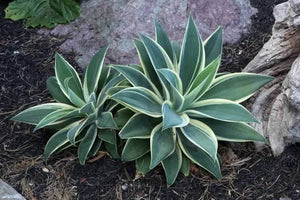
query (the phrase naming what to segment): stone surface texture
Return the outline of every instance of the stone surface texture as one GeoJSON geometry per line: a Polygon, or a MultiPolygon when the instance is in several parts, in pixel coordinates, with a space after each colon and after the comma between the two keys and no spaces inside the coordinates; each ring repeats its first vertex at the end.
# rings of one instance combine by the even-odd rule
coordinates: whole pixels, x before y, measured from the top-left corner
{"type": "Polygon", "coordinates": [[[254,115],[263,122],[254,126],[257,130],[269,138],[270,144],[273,151],[274,155],[278,155],[283,152],[286,146],[293,143],[300,142],[300,55],[300,0],[288,0],[290,1],[277,5],[274,10],[275,23],[273,27],[273,31],[272,36],[255,58],[247,65],[244,71],[248,72],[252,72],[270,75],[275,77],[274,81],[260,91],[256,96],[256,98],[251,108],[254,115]]]}
{"type": "Polygon", "coordinates": [[[65,25],[60,25],[51,31],[43,30],[39,32],[59,36],[67,36],[68,38],[61,46],[61,50],[66,53],[74,51],[76,55],[76,61],[81,67],[85,67],[91,58],[97,50],[105,45],[110,44],[110,49],[108,53],[108,60],[113,63],[129,64],[138,62],[132,39],[138,37],[138,33],[141,32],[153,37],[154,35],[154,18],[158,19],[166,30],[172,40],[180,41],[183,37],[189,13],[193,16],[203,38],[204,39],[220,25],[222,26],[224,31],[223,37],[225,42],[232,43],[237,41],[241,36],[250,26],[250,17],[257,11],[250,6],[249,0],[157,0],[153,1],[139,0],[117,0],[113,1],[101,0],[90,0],[88,1],[83,1],[81,5],[82,10],[81,17],[72,23],[65,25]]]}
{"type": "Polygon", "coordinates": [[[25,198],[20,195],[20,194],[15,191],[17,190],[15,190],[3,181],[0,178],[0,200],[25,200],[25,198]]]}

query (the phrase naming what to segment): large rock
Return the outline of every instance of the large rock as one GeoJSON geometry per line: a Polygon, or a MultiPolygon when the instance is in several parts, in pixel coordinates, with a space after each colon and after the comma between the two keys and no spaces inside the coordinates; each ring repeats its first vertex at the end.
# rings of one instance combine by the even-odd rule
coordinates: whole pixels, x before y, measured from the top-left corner
{"type": "Polygon", "coordinates": [[[18,193],[11,187],[0,179],[0,200],[25,200],[25,198],[23,197],[18,193]]]}
{"type": "Polygon", "coordinates": [[[274,24],[272,36],[255,58],[248,64],[244,71],[266,74],[276,77],[275,80],[257,94],[251,108],[255,116],[262,121],[262,124],[254,124],[254,128],[269,138],[271,147],[275,155],[282,153],[285,147],[291,143],[300,142],[300,55],[300,0],[290,0],[290,1],[277,5],[274,9],[275,24],[274,24]]]}
{"type": "MultiPolygon", "coordinates": [[[[195,20],[203,37],[206,37],[220,25],[224,28],[224,41],[231,43],[236,42],[247,29],[249,27],[251,15],[257,11],[250,6],[249,0],[157,0],[153,1],[137,0],[118,0],[114,1],[102,0],[91,0],[82,2],[81,6],[82,10],[81,17],[77,20],[67,25],[60,25],[50,32],[50,34],[60,36],[66,36],[69,38],[62,44],[61,49],[64,53],[74,51],[76,55],[76,59],[80,66],[85,67],[92,56],[99,48],[110,43],[110,50],[108,54],[109,62],[116,63],[126,64],[138,62],[132,39],[138,37],[137,32],[142,32],[152,36],[154,35],[154,25],[153,21],[156,17],[165,28],[172,39],[177,41],[182,40],[189,13],[191,13],[195,20]]],[[[44,34],[50,31],[43,30],[44,34]]]]}

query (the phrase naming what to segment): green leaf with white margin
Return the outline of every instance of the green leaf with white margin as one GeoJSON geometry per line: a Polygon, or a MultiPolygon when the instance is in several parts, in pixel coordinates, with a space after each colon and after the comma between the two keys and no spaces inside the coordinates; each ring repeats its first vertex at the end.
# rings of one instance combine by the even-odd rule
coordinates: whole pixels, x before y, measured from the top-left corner
{"type": "Polygon", "coordinates": [[[114,87],[118,85],[123,80],[125,79],[120,75],[117,75],[107,82],[100,92],[99,95],[97,99],[97,106],[102,106],[108,98],[107,92],[109,89],[114,87]]]}
{"type": "Polygon", "coordinates": [[[99,82],[102,71],[103,65],[104,60],[106,52],[107,52],[108,46],[106,46],[98,51],[93,57],[88,66],[85,72],[84,81],[83,85],[84,91],[83,89],[85,100],[88,101],[90,94],[97,91],[98,82],[99,82]]]}
{"type": "Polygon", "coordinates": [[[131,88],[127,88],[120,91],[112,96],[110,98],[114,100],[125,106],[137,111],[141,112],[153,117],[161,117],[161,108],[162,100],[155,94],[151,91],[145,88],[139,87],[133,87],[131,88]]]}
{"type": "Polygon", "coordinates": [[[151,157],[150,153],[149,153],[145,154],[145,155],[141,157],[136,160],[136,168],[137,174],[141,174],[143,175],[147,174],[150,170],[149,165],[150,167],[151,157]]]}
{"type": "Polygon", "coordinates": [[[89,103],[84,105],[79,111],[80,113],[88,115],[94,113],[95,112],[95,108],[93,103],[91,102],[89,103]]]}
{"type": "Polygon", "coordinates": [[[75,145],[76,139],[76,137],[82,132],[84,128],[94,122],[95,118],[95,115],[89,115],[86,119],[75,122],[73,126],[68,132],[67,136],[70,142],[74,145],[75,145]]]}
{"type": "Polygon", "coordinates": [[[59,86],[57,80],[54,76],[50,77],[49,77],[46,82],[47,87],[52,97],[59,102],[68,104],[72,104],[68,98],[62,91],[59,86]]]}
{"type": "Polygon", "coordinates": [[[173,69],[173,64],[165,50],[156,42],[152,39],[142,34],[139,34],[142,42],[143,42],[150,58],[152,64],[155,69],[155,70],[163,68],[166,68],[173,69]]]}
{"type": "Polygon", "coordinates": [[[263,142],[267,144],[268,144],[268,142],[264,136],[259,133],[253,128],[247,124],[246,123],[230,122],[226,122],[217,120],[209,119],[199,119],[206,124],[212,129],[218,140],[222,141],[237,142],[245,142],[254,141],[263,142]]]}
{"type": "Polygon", "coordinates": [[[207,66],[217,58],[222,56],[222,29],[221,27],[217,27],[219,28],[214,32],[204,41],[205,57],[205,67],[207,66]]]}
{"type": "Polygon", "coordinates": [[[100,129],[108,129],[106,128],[113,129],[118,129],[118,127],[114,120],[113,116],[111,112],[101,112],[98,116],[98,118],[96,122],[97,127],[100,129]]]}
{"type": "Polygon", "coordinates": [[[218,144],[217,139],[212,129],[201,121],[191,119],[189,124],[186,126],[181,128],[181,131],[184,136],[192,143],[199,148],[200,148],[205,152],[211,157],[216,160],[217,156],[218,144]]]}
{"type": "Polygon", "coordinates": [[[90,151],[91,150],[94,143],[96,139],[97,135],[97,128],[94,124],[89,127],[85,136],[81,142],[80,143],[78,149],[78,155],[80,164],[83,165],[85,162],[90,151]]]}
{"type": "Polygon", "coordinates": [[[57,53],[55,56],[55,73],[59,86],[66,96],[68,96],[68,88],[64,85],[67,78],[71,77],[70,81],[69,82],[69,87],[77,96],[83,100],[84,100],[83,95],[82,89],[82,85],[79,77],[77,73],[73,67],[59,54],[57,53]]]}
{"type": "Polygon", "coordinates": [[[96,138],[92,147],[90,151],[89,152],[88,156],[89,158],[92,157],[96,156],[100,149],[102,142],[102,140],[101,139],[96,137],[96,138]]]}
{"type": "Polygon", "coordinates": [[[102,140],[108,143],[112,144],[116,144],[116,134],[115,130],[109,129],[98,129],[98,137],[102,140]]]}
{"type": "Polygon", "coordinates": [[[168,187],[174,183],[177,177],[181,167],[182,161],[182,156],[180,148],[179,148],[177,144],[175,150],[172,154],[162,161],[162,165],[164,169],[166,176],[167,181],[167,185],[168,187]]]}
{"type": "Polygon", "coordinates": [[[137,159],[141,157],[150,151],[150,144],[149,139],[129,139],[127,140],[121,155],[122,160],[127,161],[132,161],[137,159]]]}
{"type": "Polygon", "coordinates": [[[179,72],[178,66],[176,66],[178,63],[180,59],[181,48],[179,43],[175,41],[172,41],[171,43],[173,51],[174,51],[174,57],[175,57],[173,61],[173,65],[174,65],[177,72],[179,72]]]}
{"type": "Polygon", "coordinates": [[[44,150],[44,154],[46,162],[50,156],[51,155],[57,150],[61,147],[68,142],[67,134],[70,127],[72,127],[72,124],[66,128],[62,129],[54,134],[48,141],[46,145],[44,150]]]}
{"type": "Polygon", "coordinates": [[[162,90],[158,76],[152,64],[146,49],[143,43],[139,40],[134,40],[134,43],[136,47],[138,54],[143,70],[145,74],[161,93],[162,91],[162,90]]]}
{"type": "Polygon", "coordinates": [[[156,166],[163,160],[173,153],[175,149],[175,140],[176,136],[172,129],[170,129],[162,130],[162,124],[158,124],[152,131],[150,139],[150,143],[151,159],[150,169],[152,169],[156,166]]]}
{"type": "Polygon", "coordinates": [[[229,100],[221,99],[208,99],[210,100],[206,100],[200,101],[192,105],[190,109],[185,112],[190,116],[210,118],[219,120],[223,121],[234,122],[249,122],[260,123],[249,111],[239,104],[235,102],[229,100]]]}
{"type": "Polygon", "coordinates": [[[72,109],[76,108],[67,104],[61,103],[46,103],[44,104],[43,104],[31,107],[21,112],[15,116],[10,119],[12,120],[22,122],[35,125],[39,123],[44,117],[53,112],[60,109],[72,109]]]}
{"type": "Polygon", "coordinates": [[[131,110],[127,108],[122,108],[118,110],[115,115],[114,119],[118,127],[124,127],[124,126],[134,114],[135,113],[131,110]]]}
{"type": "Polygon", "coordinates": [[[122,139],[137,138],[143,139],[150,138],[151,133],[153,129],[160,121],[160,119],[156,119],[146,115],[139,113],[137,113],[131,117],[124,126],[119,133],[119,135],[122,139]]]}
{"type": "Polygon", "coordinates": [[[52,112],[43,118],[37,125],[34,129],[33,131],[35,132],[35,131],[44,127],[56,121],[57,121],[66,116],[75,110],[73,109],[60,109],[58,110],[57,110],[53,112],[52,112]]]}
{"type": "Polygon", "coordinates": [[[252,96],[255,92],[266,84],[274,79],[274,78],[269,76],[249,73],[231,73],[233,74],[229,74],[221,76],[215,79],[212,86],[211,87],[201,98],[201,100],[209,99],[214,98],[219,98],[231,100],[239,103],[244,101],[252,96]]]}
{"type": "Polygon", "coordinates": [[[125,66],[114,66],[113,68],[119,71],[133,86],[142,87],[146,88],[154,92],[158,95],[160,95],[160,94],[156,88],[153,84],[153,83],[149,81],[145,75],[141,72],[131,67],[125,66]]]}
{"type": "Polygon", "coordinates": [[[177,111],[181,110],[181,109],[184,104],[184,98],[182,95],[182,86],[181,81],[177,74],[171,70],[169,69],[159,69],[158,72],[161,76],[160,77],[165,87],[170,95],[170,100],[172,103],[175,110],[177,111]]]}
{"type": "Polygon", "coordinates": [[[163,122],[162,130],[164,130],[170,128],[178,127],[182,127],[186,126],[189,122],[190,121],[189,117],[185,114],[180,115],[175,112],[172,107],[171,102],[167,101],[165,101],[162,106],[163,122]]]}
{"type": "Polygon", "coordinates": [[[112,158],[116,159],[120,159],[120,156],[118,152],[117,146],[116,144],[112,144],[105,142],[104,145],[106,149],[110,154],[112,157],[112,158]]]}
{"type": "Polygon", "coordinates": [[[179,144],[181,149],[186,156],[192,161],[206,170],[212,174],[219,180],[220,180],[222,176],[218,159],[213,159],[205,152],[200,148],[199,148],[188,140],[181,132],[181,131],[177,129],[178,141],[179,144]]]}
{"type": "Polygon", "coordinates": [[[191,16],[190,15],[188,22],[181,50],[180,62],[179,67],[179,74],[182,81],[183,89],[185,92],[188,87],[191,81],[193,80],[194,74],[198,74],[199,71],[201,66],[197,63],[200,63],[198,62],[204,60],[203,54],[202,43],[198,30],[191,16]]]}
{"type": "Polygon", "coordinates": [[[187,158],[183,153],[182,156],[182,162],[180,171],[185,175],[183,176],[188,176],[190,172],[190,162],[189,158],[187,158]]]}
{"type": "Polygon", "coordinates": [[[71,88],[73,78],[72,77],[68,77],[70,78],[65,79],[64,83],[67,90],[68,95],[69,99],[75,106],[80,107],[84,106],[85,105],[85,101],[76,94],[71,88]]]}
{"type": "Polygon", "coordinates": [[[108,78],[111,72],[111,67],[109,66],[104,66],[102,69],[99,80],[97,88],[97,91],[94,93],[99,94],[107,82],[108,80],[108,78]]]}
{"type": "Polygon", "coordinates": [[[173,49],[172,50],[172,45],[167,34],[158,21],[158,20],[155,19],[155,35],[156,41],[165,51],[171,60],[174,60],[173,49]]]}

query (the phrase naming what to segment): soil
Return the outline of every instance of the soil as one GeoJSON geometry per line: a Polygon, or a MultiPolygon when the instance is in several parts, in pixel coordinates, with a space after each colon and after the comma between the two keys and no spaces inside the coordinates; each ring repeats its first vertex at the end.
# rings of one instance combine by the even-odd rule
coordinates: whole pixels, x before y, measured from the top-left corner
{"type": "MultiPolygon", "coordinates": [[[[238,199],[251,199],[274,200],[284,197],[288,197],[294,200],[300,199],[300,143],[288,147],[282,155],[275,158],[268,147],[257,153],[252,143],[234,145],[223,142],[219,151],[223,160],[222,165],[223,177],[221,181],[217,181],[199,168],[193,167],[190,177],[178,176],[176,183],[167,189],[164,175],[162,168],[156,168],[144,177],[135,177],[135,170],[134,163],[123,163],[106,156],[94,162],[81,166],[76,158],[76,153],[73,149],[52,158],[47,165],[43,161],[43,149],[51,133],[44,130],[33,133],[33,127],[25,124],[15,123],[9,120],[10,117],[30,106],[45,102],[52,101],[45,85],[46,78],[54,74],[54,55],[63,39],[54,38],[37,35],[36,30],[25,28],[24,21],[13,22],[4,18],[4,10],[8,1],[1,1],[0,6],[0,104],[0,177],[28,199],[33,200],[41,200],[45,199],[58,200],[78,199],[83,200],[140,199],[159,199],[163,200],[182,199],[213,199],[217,200],[238,199]]],[[[237,44],[225,46],[222,65],[222,71],[239,72],[255,55],[270,36],[273,21],[272,8],[282,1],[270,0],[252,0],[252,5],[258,9],[258,13],[252,18],[253,24],[248,35],[244,36],[237,44]]],[[[64,55],[72,64],[76,66],[73,55],[64,55]]]]}

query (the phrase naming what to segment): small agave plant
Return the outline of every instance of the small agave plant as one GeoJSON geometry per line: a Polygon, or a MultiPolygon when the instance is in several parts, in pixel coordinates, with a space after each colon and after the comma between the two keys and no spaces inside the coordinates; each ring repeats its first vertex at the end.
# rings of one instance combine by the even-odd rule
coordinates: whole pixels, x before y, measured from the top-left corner
{"type": "Polygon", "coordinates": [[[48,78],[47,83],[47,87],[53,97],[58,102],[52,103],[47,103],[28,108],[11,119],[30,124],[36,125],[34,131],[45,127],[58,130],[48,141],[45,148],[45,159],[47,160],[52,153],[61,151],[72,146],[78,146],[78,155],[80,163],[84,164],[89,157],[95,156],[103,144],[113,157],[118,157],[117,148],[117,139],[115,131],[119,128],[117,124],[117,120],[113,119],[112,111],[117,105],[117,103],[109,99],[106,93],[108,89],[119,84],[124,79],[120,74],[114,73],[110,73],[110,67],[103,67],[103,63],[107,47],[100,50],[92,59],[85,72],[83,84],[74,68],[60,55],[56,53],[55,60],[55,77],[48,78]]]}
{"type": "Polygon", "coordinates": [[[108,92],[112,99],[123,105],[135,113],[119,132],[120,137],[127,140],[121,156],[124,161],[136,161],[137,173],[145,174],[161,163],[165,172],[168,186],[173,184],[180,170],[185,175],[189,175],[190,163],[194,163],[205,169],[219,179],[221,178],[220,163],[217,155],[218,145],[218,140],[223,141],[237,142],[256,141],[267,142],[265,138],[246,123],[259,123],[257,119],[239,103],[249,98],[260,88],[273,79],[272,77],[247,73],[217,74],[220,63],[222,48],[222,32],[220,27],[203,42],[192,18],[190,16],[184,37],[181,48],[177,42],[170,42],[169,38],[159,23],[155,21],[156,33],[156,39],[154,40],[140,33],[140,39],[134,41],[141,63],[141,67],[135,66],[112,66],[119,72],[131,83],[131,87],[118,86],[111,89],[108,92]]]}

